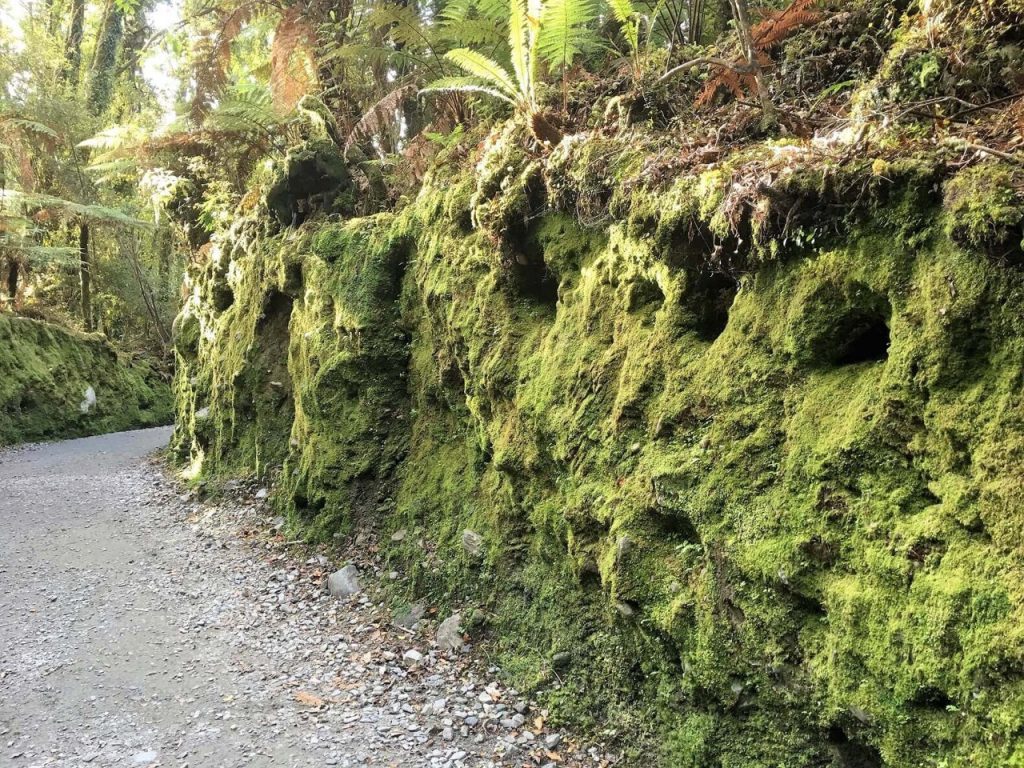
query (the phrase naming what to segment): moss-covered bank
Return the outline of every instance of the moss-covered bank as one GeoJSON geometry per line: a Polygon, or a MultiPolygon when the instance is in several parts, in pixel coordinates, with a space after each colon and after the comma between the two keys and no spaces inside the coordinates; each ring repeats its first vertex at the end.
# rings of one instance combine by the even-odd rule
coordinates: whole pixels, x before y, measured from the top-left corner
{"type": "Polygon", "coordinates": [[[147,365],[119,359],[117,352],[100,335],[82,335],[41,321],[0,314],[0,446],[29,441],[74,437],[171,423],[173,402],[169,385],[147,365]]]}
{"type": "MultiPolygon", "coordinates": [[[[567,140],[544,162],[524,150],[512,123],[492,136],[472,172],[439,175],[400,213],[345,221],[316,220],[274,235],[256,218],[238,223],[188,279],[192,294],[177,324],[177,451],[196,476],[280,470],[277,497],[294,527],[321,538],[363,526],[376,528],[412,594],[476,608],[471,630],[492,645],[515,680],[542,690],[558,715],[623,734],[626,746],[657,744],[665,766],[1024,766],[1024,401],[1024,274],[1004,257],[1020,250],[1020,200],[979,184],[996,203],[963,190],[1011,171],[995,162],[958,172],[932,157],[858,167],[863,184],[849,184],[832,169],[778,176],[762,198],[736,202],[745,157],[660,185],[626,184],[646,162],[635,138],[567,140]],[[784,229],[775,228],[778,199],[789,208],[784,229]],[[840,208],[841,190],[855,189],[856,202],[840,208]]],[[[777,158],[789,150],[775,144],[758,151],[777,158]]]]}

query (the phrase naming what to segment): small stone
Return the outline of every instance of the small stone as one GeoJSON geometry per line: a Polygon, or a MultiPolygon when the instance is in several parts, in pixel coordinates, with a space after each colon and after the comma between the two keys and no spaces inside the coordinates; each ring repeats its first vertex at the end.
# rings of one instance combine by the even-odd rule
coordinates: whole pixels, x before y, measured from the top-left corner
{"type": "Polygon", "coordinates": [[[545,747],[550,750],[559,746],[561,742],[562,738],[561,734],[555,733],[545,735],[544,741],[545,747]]]}
{"type": "Polygon", "coordinates": [[[415,649],[408,649],[403,655],[403,661],[410,666],[417,664],[423,660],[423,654],[415,649]]]}
{"type": "Polygon", "coordinates": [[[264,487],[259,489],[255,494],[255,498],[260,500],[268,498],[269,493],[268,489],[264,487]]]}
{"type": "Polygon", "coordinates": [[[623,535],[618,539],[616,547],[616,563],[621,564],[626,558],[633,546],[633,540],[627,535],[623,535]]]}
{"type": "Polygon", "coordinates": [[[149,750],[137,753],[131,758],[134,765],[147,765],[156,761],[158,754],[155,750],[149,750]]]}
{"type": "Polygon", "coordinates": [[[472,557],[478,558],[482,555],[483,549],[483,537],[479,534],[467,528],[462,535],[462,545],[465,552],[472,557]]]}
{"type": "Polygon", "coordinates": [[[445,741],[450,741],[454,740],[454,730],[450,727],[445,727],[442,731],[442,739],[445,741]]]}
{"type": "Polygon", "coordinates": [[[437,645],[444,650],[456,651],[461,650],[463,644],[462,637],[460,630],[460,613],[456,612],[440,624],[437,630],[435,640],[437,645]]]}
{"type": "Polygon", "coordinates": [[[328,578],[328,592],[333,596],[339,596],[344,597],[356,594],[361,591],[358,568],[354,564],[350,564],[332,574],[328,578]]]}
{"type": "Polygon", "coordinates": [[[406,629],[412,629],[422,620],[426,613],[426,609],[423,604],[417,603],[410,606],[409,610],[395,617],[395,624],[406,629]]]}
{"type": "Polygon", "coordinates": [[[404,540],[406,536],[406,529],[402,528],[392,534],[391,539],[392,542],[400,542],[404,540]]]}

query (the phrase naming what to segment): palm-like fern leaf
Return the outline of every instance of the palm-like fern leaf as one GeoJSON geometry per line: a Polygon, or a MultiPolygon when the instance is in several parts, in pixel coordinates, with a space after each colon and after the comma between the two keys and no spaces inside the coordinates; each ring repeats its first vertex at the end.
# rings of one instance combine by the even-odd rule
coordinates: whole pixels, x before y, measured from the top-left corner
{"type": "Polygon", "coordinates": [[[631,51],[636,52],[639,48],[639,28],[637,11],[631,0],[607,0],[613,16],[620,25],[622,33],[630,47],[631,51]]]}
{"type": "Polygon", "coordinates": [[[543,8],[537,43],[538,53],[553,67],[563,69],[570,67],[576,57],[591,50],[595,43],[596,39],[592,24],[598,16],[597,6],[594,0],[547,0],[543,8]]]}
{"type": "Polygon", "coordinates": [[[460,48],[448,52],[445,57],[454,64],[471,75],[489,83],[504,94],[508,100],[516,101],[522,98],[519,90],[509,74],[501,65],[486,56],[470,49],[460,48]]]}
{"type": "Polygon", "coordinates": [[[510,0],[509,29],[509,42],[513,68],[521,91],[530,103],[534,102],[533,80],[531,76],[530,58],[531,50],[530,42],[532,36],[527,15],[526,0],[510,0]]]}
{"type": "Polygon", "coordinates": [[[420,90],[420,93],[443,92],[449,92],[478,93],[490,96],[514,105],[515,101],[504,93],[492,87],[485,86],[473,78],[456,76],[452,77],[439,78],[420,90]]]}

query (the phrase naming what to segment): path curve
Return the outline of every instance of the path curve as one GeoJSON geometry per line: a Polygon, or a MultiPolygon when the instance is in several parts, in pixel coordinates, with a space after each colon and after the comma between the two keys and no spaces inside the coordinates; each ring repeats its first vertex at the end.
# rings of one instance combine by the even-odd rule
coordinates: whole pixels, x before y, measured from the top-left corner
{"type": "Polygon", "coordinates": [[[461,656],[444,655],[431,646],[427,629],[396,630],[383,608],[364,593],[348,600],[329,597],[322,588],[323,574],[337,566],[311,551],[298,560],[268,526],[268,513],[256,499],[205,507],[173,487],[145,456],[167,443],[169,429],[154,429],[0,451],[0,766],[30,767],[157,766],[200,768],[334,766],[447,766],[608,764],[605,755],[573,750],[542,723],[543,714],[461,656]],[[423,654],[421,663],[402,661],[407,649],[423,654]]]}

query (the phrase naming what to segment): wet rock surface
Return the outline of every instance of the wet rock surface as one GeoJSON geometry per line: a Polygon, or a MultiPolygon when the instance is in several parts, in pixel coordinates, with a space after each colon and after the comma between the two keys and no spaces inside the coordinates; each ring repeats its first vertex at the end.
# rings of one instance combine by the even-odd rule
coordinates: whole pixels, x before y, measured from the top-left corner
{"type": "Polygon", "coordinates": [[[469,654],[436,647],[437,620],[418,621],[413,629],[394,625],[391,612],[376,597],[375,581],[387,577],[372,560],[358,564],[364,591],[346,598],[329,595],[325,582],[346,560],[286,541],[255,488],[235,487],[232,498],[216,504],[203,504],[165,478],[158,464],[144,456],[167,443],[168,430],[154,429],[0,452],[0,583],[0,766],[44,766],[410,766],[608,765],[615,759],[547,725],[544,711],[499,682],[499,675],[469,654]]]}

